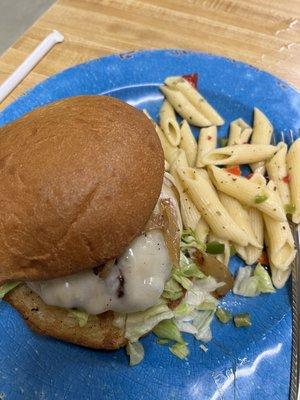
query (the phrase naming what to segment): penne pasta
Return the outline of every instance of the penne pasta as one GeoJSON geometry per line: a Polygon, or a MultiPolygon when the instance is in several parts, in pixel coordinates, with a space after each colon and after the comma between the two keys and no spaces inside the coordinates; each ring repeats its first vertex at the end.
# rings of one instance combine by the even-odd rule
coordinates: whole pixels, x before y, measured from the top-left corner
{"type": "MultiPolygon", "coordinates": [[[[270,144],[273,132],[273,127],[268,118],[258,108],[254,108],[254,115],[253,128],[251,140],[251,144],[261,144],[266,145],[270,144]]],[[[262,160],[261,162],[251,164],[250,167],[255,172],[260,172],[263,176],[265,172],[265,164],[262,160]]]]}
{"type": "Polygon", "coordinates": [[[213,183],[219,191],[226,193],[228,195],[233,197],[238,200],[243,204],[247,205],[247,206],[256,208],[273,218],[280,221],[285,221],[286,217],[281,203],[279,203],[277,198],[273,191],[262,185],[249,180],[244,177],[234,175],[221,168],[210,166],[208,168],[213,183]]]}
{"type": "Polygon", "coordinates": [[[165,160],[170,164],[175,154],[178,150],[178,147],[172,146],[166,138],[162,130],[159,126],[152,118],[147,111],[148,110],[143,110],[144,114],[150,119],[154,126],[157,134],[160,140],[162,148],[163,148],[164,156],[165,160]]]}
{"type": "Polygon", "coordinates": [[[205,166],[204,165],[203,160],[204,155],[205,155],[216,148],[217,144],[217,130],[216,126],[210,126],[212,127],[202,128],[200,131],[198,139],[198,145],[196,161],[196,167],[200,168],[205,166]]]}
{"type": "Polygon", "coordinates": [[[206,154],[202,157],[202,161],[204,165],[226,165],[243,164],[247,164],[264,160],[271,158],[277,150],[277,146],[267,145],[260,145],[245,144],[241,145],[228,146],[224,147],[215,149],[206,154]]]}
{"type": "Polygon", "coordinates": [[[245,144],[248,142],[250,137],[252,133],[252,129],[243,119],[239,118],[230,123],[230,129],[228,142],[228,146],[238,145],[245,144]]]}
{"type": "MultiPolygon", "coordinates": [[[[296,255],[295,245],[293,236],[287,219],[284,221],[277,221],[265,214],[263,216],[266,230],[268,238],[268,257],[273,266],[280,270],[284,271],[288,270],[290,266],[296,255]]],[[[279,196],[276,191],[276,187],[274,181],[269,181],[267,187],[274,192],[274,194],[280,202],[279,196]]]]}
{"type": "Polygon", "coordinates": [[[197,143],[189,125],[186,120],[183,120],[183,121],[180,128],[181,136],[181,140],[179,146],[180,148],[184,150],[188,161],[189,166],[193,167],[195,164],[197,153],[197,143]]]}
{"type": "MultiPolygon", "coordinates": [[[[248,212],[250,222],[253,233],[254,232],[256,239],[260,246],[260,248],[253,246],[250,243],[248,246],[241,248],[240,246],[236,246],[236,249],[240,257],[244,260],[247,265],[251,265],[255,263],[259,258],[261,256],[264,243],[264,224],[262,214],[259,210],[250,207],[247,212],[248,212]]],[[[254,173],[250,180],[251,181],[261,185],[266,185],[266,180],[262,175],[258,173],[254,173]]]]}
{"type": "Polygon", "coordinates": [[[165,84],[169,87],[180,91],[194,107],[210,121],[212,125],[224,125],[224,120],[218,113],[192,85],[188,81],[181,77],[170,77],[165,80],[165,84]]]}
{"type": "Polygon", "coordinates": [[[177,188],[180,196],[180,206],[183,223],[185,229],[190,228],[195,229],[198,222],[201,218],[201,216],[197,208],[196,208],[187,192],[183,188],[182,183],[179,177],[177,172],[177,168],[183,168],[188,167],[187,159],[183,150],[178,150],[175,158],[170,168],[171,175],[172,175],[176,183],[177,188]]]}
{"type": "Polygon", "coordinates": [[[200,127],[210,126],[213,124],[209,120],[194,107],[179,90],[172,89],[166,86],[162,86],[160,89],[170,103],[181,117],[186,120],[193,125],[200,127]]]}
{"type": "Polygon", "coordinates": [[[174,110],[170,104],[167,100],[165,100],[162,105],[159,112],[159,116],[160,124],[161,128],[170,144],[173,146],[178,146],[180,142],[181,138],[180,128],[178,123],[176,117],[174,110]]]}
{"type": "MultiPolygon", "coordinates": [[[[292,270],[292,267],[290,267],[286,270],[281,270],[275,267],[271,261],[270,260],[270,265],[272,281],[274,286],[278,289],[282,289],[288,280],[292,270]]],[[[268,249],[269,243],[269,239],[267,233],[265,235],[265,240],[267,249],[268,249]]]]}
{"type": "Polygon", "coordinates": [[[249,245],[244,248],[244,252],[240,253],[240,249],[236,248],[237,252],[240,254],[241,258],[245,261],[247,265],[252,265],[258,260],[261,255],[264,242],[264,237],[263,233],[264,231],[263,224],[263,220],[262,213],[258,210],[253,208],[249,208],[248,213],[250,221],[251,226],[254,233],[257,241],[260,245],[260,248],[250,245],[249,245]]]}
{"type": "Polygon", "coordinates": [[[225,208],[231,217],[246,234],[248,238],[249,244],[253,245],[253,246],[258,248],[262,248],[262,246],[257,240],[252,228],[248,212],[241,204],[239,201],[228,195],[224,193],[220,192],[219,194],[219,198],[222,204],[225,208]]]}
{"type": "Polygon", "coordinates": [[[213,234],[210,234],[208,238],[208,243],[213,242],[218,242],[224,244],[224,253],[216,255],[215,256],[217,260],[218,260],[225,265],[228,266],[230,258],[230,243],[226,240],[222,239],[218,237],[213,234]]]}
{"type": "Polygon", "coordinates": [[[291,199],[289,185],[287,179],[288,174],[287,167],[286,159],[287,153],[287,145],[282,142],[277,145],[278,149],[277,153],[266,163],[266,167],[269,179],[273,180],[277,188],[280,198],[283,205],[286,206],[291,204],[291,199]]]}
{"type": "Polygon", "coordinates": [[[189,168],[184,168],[177,171],[183,183],[183,187],[187,190],[197,208],[215,235],[223,239],[237,243],[245,247],[248,243],[247,235],[244,233],[230,216],[221,203],[216,193],[211,187],[209,182],[198,174],[196,174],[196,170],[189,168]]]}
{"type": "Polygon", "coordinates": [[[293,212],[292,218],[293,222],[297,224],[300,223],[300,170],[299,166],[300,154],[300,139],[297,139],[291,146],[288,152],[287,157],[288,174],[290,182],[290,187],[292,204],[294,205],[295,209],[294,214],[293,212]]]}

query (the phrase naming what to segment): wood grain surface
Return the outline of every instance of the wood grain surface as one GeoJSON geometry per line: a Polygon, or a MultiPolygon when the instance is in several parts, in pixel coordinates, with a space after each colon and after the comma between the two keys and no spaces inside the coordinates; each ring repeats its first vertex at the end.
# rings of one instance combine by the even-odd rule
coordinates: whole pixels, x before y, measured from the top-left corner
{"type": "Polygon", "coordinates": [[[0,58],[0,83],[10,74],[51,30],[58,29],[65,37],[65,42],[56,46],[28,76],[16,90],[1,104],[0,108],[4,107],[26,90],[47,77],[69,66],[108,54],[146,48],[180,48],[197,50],[227,56],[249,63],[274,74],[300,89],[300,0],[137,0],[59,0],[12,46],[0,58]]]}

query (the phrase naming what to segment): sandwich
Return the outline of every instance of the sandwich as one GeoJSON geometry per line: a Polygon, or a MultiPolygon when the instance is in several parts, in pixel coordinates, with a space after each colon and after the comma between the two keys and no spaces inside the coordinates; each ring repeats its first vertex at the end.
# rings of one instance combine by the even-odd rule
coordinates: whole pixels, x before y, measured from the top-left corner
{"type": "Polygon", "coordinates": [[[187,347],[179,330],[195,334],[197,339],[208,338],[210,334],[209,326],[216,308],[218,296],[223,295],[232,287],[233,277],[223,264],[207,254],[191,229],[183,231],[180,208],[181,194],[172,176],[165,171],[164,154],[156,127],[144,113],[121,101],[107,96],[79,96],[66,99],[38,108],[0,129],[0,296],[18,310],[33,331],[89,348],[110,350],[125,346],[132,357],[132,364],[139,362],[143,353],[138,340],[152,330],[160,339],[176,342],[170,350],[183,359],[187,354],[187,347]]]}

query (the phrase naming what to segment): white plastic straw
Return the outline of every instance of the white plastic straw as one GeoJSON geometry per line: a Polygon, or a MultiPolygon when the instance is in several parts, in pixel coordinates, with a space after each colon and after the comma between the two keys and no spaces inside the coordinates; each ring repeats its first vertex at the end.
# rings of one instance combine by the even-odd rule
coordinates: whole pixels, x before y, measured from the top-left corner
{"type": "Polygon", "coordinates": [[[49,34],[34,50],[23,62],[2,84],[0,87],[0,103],[11,93],[28,74],[40,61],[48,52],[54,45],[58,43],[63,42],[64,38],[62,34],[55,30],[49,34]]]}

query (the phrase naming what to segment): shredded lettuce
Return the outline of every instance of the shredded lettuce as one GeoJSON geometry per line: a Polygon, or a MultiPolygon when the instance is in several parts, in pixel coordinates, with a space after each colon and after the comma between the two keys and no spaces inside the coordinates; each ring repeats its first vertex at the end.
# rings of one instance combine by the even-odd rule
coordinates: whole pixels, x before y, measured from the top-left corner
{"type": "Polygon", "coordinates": [[[192,283],[190,279],[184,276],[184,274],[180,269],[176,268],[176,269],[174,268],[172,275],[173,279],[174,279],[185,289],[189,289],[192,285],[192,283]]]}
{"type": "Polygon", "coordinates": [[[87,324],[89,316],[86,312],[78,310],[73,310],[69,313],[71,313],[71,315],[75,317],[78,323],[79,327],[83,327],[87,324]]]}
{"type": "Polygon", "coordinates": [[[193,321],[193,325],[197,328],[197,332],[195,335],[196,339],[201,341],[206,342],[210,341],[212,338],[212,334],[210,326],[214,316],[214,312],[212,311],[200,311],[193,321]]]}
{"type": "Polygon", "coordinates": [[[198,311],[215,311],[217,306],[218,302],[213,296],[210,297],[212,297],[211,301],[207,299],[208,300],[204,300],[201,304],[196,307],[198,311]]]}
{"type": "Polygon", "coordinates": [[[169,348],[170,352],[181,359],[185,359],[187,358],[189,354],[189,350],[186,343],[177,343],[175,344],[169,348]]]}
{"type": "Polygon", "coordinates": [[[15,288],[22,283],[20,282],[7,282],[0,286],[0,300],[3,299],[6,294],[15,288]]]}
{"type": "Polygon", "coordinates": [[[129,356],[129,364],[132,366],[139,364],[143,359],[144,357],[144,350],[143,346],[140,342],[136,341],[137,342],[129,343],[126,347],[126,351],[129,356]]]}
{"type": "Polygon", "coordinates": [[[180,332],[178,328],[173,321],[173,320],[168,319],[170,320],[164,320],[159,323],[153,330],[153,333],[160,339],[165,339],[174,341],[179,343],[183,343],[183,339],[180,332]]]}
{"type": "Polygon", "coordinates": [[[166,282],[164,289],[163,296],[166,299],[172,300],[176,300],[180,298],[182,296],[183,292],[182,287],[175,279],[171,278],[166,282]]]}
{"type": "Polygon", "coordinates": [[[179,318],[184,317],[192,313],[193,308],[190,306],[184,301],[183,301],[173,310],[175,318],[179,318]]]}
{"type": "Polygon", "coordinates": [[[186,230],[183,230],[181,237],[181,242],[180,246],[182,250],[185,250],[191,248],[195,248],[201,251],[205,251],[206,247],[204,243],[200,242],[196,237],[196,235],[194,231],[190,228],[186,230]]]}
{"type": "Polygon", "coordinates": [[[274,293],[275,291],[271,278],[267,271],[262,265],[258,263],[254,271],[254,277],[255,275],[258,279],[258,288],[260,292],[265,293],[274,293]]]}
{"type": "Polygon", "coordinates": [[[241,267],[238,272],[234,285],[233,290],[234,293],[241,296],[252,297],[256,296],[261,293],[271,293],[276,292],[272,284],[271,279],[267,271],[258,263],[255,269],[250,266],[241,267]]]}
{"type": "Polygon", "coordinates": [[[147,333],[153,330],[153,328],[163,320],[167,320],[173,318],[174,314],[162,300],[156,305],[150,308],[145,311],[127,314],[127,319],[126,323],[125,336],[131,342],[136,342],[141,337],[147,333]]]}

